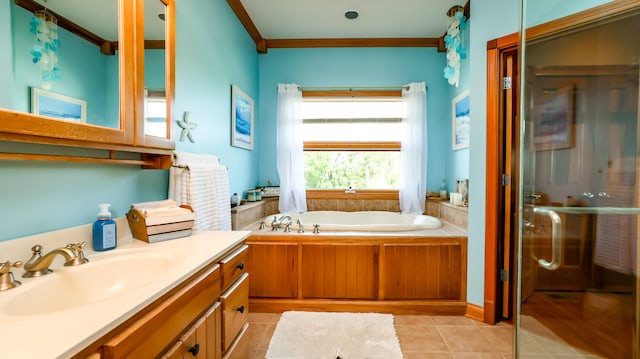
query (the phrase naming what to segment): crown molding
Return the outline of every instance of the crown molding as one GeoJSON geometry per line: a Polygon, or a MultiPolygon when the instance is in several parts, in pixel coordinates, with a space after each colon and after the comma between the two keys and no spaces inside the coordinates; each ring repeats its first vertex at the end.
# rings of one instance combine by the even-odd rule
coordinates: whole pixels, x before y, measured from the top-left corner
{"type": "MultiPolygon", "coordinates": [[[[258,53],[267,53],[269,48],[317,48],[340,47],[427,47],[444,48],[444,44],[443,37],[439,38],[330,38],[308,39],[264,39],[250,17],[240,0],[226,0],[247,32],[255,42],[258,53]]],[[[468,13],[469,3],[468,1],[465,7],[465,13],[468,13]]]]}

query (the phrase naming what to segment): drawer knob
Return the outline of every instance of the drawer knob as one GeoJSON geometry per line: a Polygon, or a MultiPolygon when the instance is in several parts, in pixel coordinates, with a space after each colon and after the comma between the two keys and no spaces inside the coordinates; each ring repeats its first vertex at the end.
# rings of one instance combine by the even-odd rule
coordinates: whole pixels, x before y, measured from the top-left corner
{"type": "Polygon", "coordinates": [[[197,343],[187,349],[187,351],[193,355],[193,356],[197,356],[199,352],[200,348],[200,345],[197,343]]]}
{"type": "Polygon", "coordinates": [[[239,263],[236,267],[237,269],[242,270],[244,269],[244,263],[243,262],[239,263]]]}
{"type": "Polygon", "coordinates": [[[242,305],[235,310],[239,311],[237,312],[244,313],[245,309],[244,305],[242,305]]]}

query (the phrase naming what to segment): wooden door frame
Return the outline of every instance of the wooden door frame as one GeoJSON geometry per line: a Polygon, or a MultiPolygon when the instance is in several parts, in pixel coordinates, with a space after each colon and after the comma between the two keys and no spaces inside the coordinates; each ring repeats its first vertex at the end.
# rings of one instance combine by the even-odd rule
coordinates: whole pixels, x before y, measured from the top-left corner
{"type": "Polygon", "coordinates": [[[484,303],[483,321],[495,325],[499,314],[496,309],[499,308],[498,297],[500,284],[499,279],[499,272],[502,265],[498,254],[504,227],[504,209],[502,175],[504,171],[503,157],[504,149],[503,121],[504,115],[504,102],[502,94],[502,81],[503,73],[501,61],[503,53],[511,51],[519,45],[519,33],[515,33],[487,42],[487,108],[486,161],[485,247],[484,303]]]}
{"type": "MultiPolygon", "coordinates": [[[[502,226],[503,220],[502,215],[504,203],[502,203],[502,146],[504,140],[502,136],[502,120],[504,113],[501,93],[502,88],[500,60],[502,53],[520,46],[520,33],[514,33],[487,42],[487,79],[486,90],[487,94],[486,111],[486,160],[485,231],[485,261],[484,290],[484,306],[482,310],[484,322],[491,324],[495,324],[497,320],[498,288],[501,284],[498,280],[498,274],[501,266],[498,253],[503,230],[502,226]]],[[[617,14],[633,10],[638,7],[637,0],[618,0],[526,29],[526,36],[527,40],[542,38],[578,25],[590,23],[617,14]]],[[[636,326],[640,329],[640,318],[636,326]]]]}

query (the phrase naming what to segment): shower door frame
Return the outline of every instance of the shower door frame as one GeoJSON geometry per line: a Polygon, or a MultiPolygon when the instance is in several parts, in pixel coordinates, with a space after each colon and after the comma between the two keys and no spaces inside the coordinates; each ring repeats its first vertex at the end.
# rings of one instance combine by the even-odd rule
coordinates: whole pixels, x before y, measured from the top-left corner
{"type": "MultiPolygon", "coordinates": [[[[487,42],[487,100],[486,171],[485,264],[483,321],[490,324],[495,324],[499,319],[497,311],[500,307],[499,288],[502,284],[499,277],[501,266],[500,250],[501,242],[504,232],[504,223],[512,219],[509,213],[504,213],[502,174],[506,171],[500,163],[504,151],[511,150],[512,143],[507,144],[501,130],[505,125],[504,104],[502,98],[503,84],[501,76],[501,70],[504,65],[502,61],[504,54],[515,49],[520,50],[520,33],[513,33],[487,42]]],[[[526,30],[527,41],[566,30],[573,27],[597,21],[603,18],[615,15],[638,7],[638,0],[617,0],[571,15],[532,27],[526,30]]],[[[519,107],[519,97],[516,93],[517,102],[513,105],[519,107]]],[[[512,172],[517,173],[518,168],[511,168],[512,172]]],[[[640,323],[637,323],[637,329],[640,333],[640,323]]],[[[512,246],[512,251],[519,249],[512,246]]],[[[636,283],[636,287],[640,287],[640,283],[636,283]]]]}

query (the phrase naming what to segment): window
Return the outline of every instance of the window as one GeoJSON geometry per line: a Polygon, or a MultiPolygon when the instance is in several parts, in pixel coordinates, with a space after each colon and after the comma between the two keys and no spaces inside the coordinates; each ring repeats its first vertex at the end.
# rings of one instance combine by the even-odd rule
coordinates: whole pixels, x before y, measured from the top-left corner
{"type": "Polygon", "coordinates": [[[400,159],[400,145],[402,130],[402,118],[405,114],[404,104],[398,97],[381,99],[365,98],[321,98],[305,98],[302,109],[305,158],[305,183],[307,189],[344,189],[351,187],[358,189],[380,189],[391,190],[399,188],[400,159]]]}
{"type": "Polygon", "coordinates": [[[145,89],[145,128],[144,133],[148,135],[155,136],[163,138],[167,136],[166,107],[167,107],[165,94],[164,90],[156,91],[145,89]]]}

